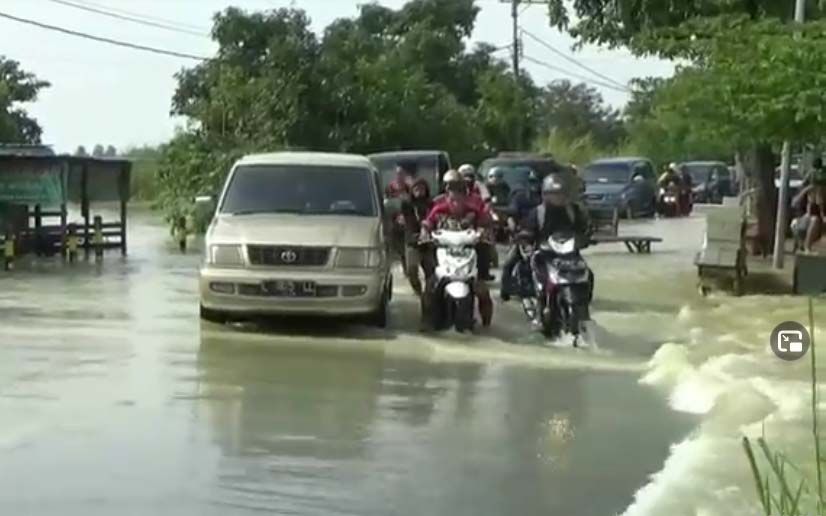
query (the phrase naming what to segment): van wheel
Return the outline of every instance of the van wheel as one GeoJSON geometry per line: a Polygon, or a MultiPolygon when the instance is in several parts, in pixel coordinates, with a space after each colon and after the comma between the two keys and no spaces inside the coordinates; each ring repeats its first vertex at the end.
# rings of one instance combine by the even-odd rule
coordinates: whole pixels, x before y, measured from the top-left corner
{"type": "Polygon", "coordinates": [[[380,328],[386,328],[388,323],[388,307],[390,295],[386,290],[376,311],[369,316],[369,321],[370,325],[380,328]]]}
{"type": "Polygon", "coordinates": [[[228,322],[229,318],[227,314],[223,312],[206,308],[202,305],[200,305],[200,318],[206,321],[219,324],[223,324],[228,322]]]}

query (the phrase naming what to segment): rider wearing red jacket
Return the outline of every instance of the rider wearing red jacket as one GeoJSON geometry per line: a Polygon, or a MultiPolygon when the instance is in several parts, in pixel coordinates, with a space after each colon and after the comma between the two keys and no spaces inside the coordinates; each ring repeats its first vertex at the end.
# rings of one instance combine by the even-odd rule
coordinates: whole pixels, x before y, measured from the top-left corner
{"type": "MultiPolygon", "coordinates": [[[[454,170],[449,170],[444,176],[443,181],[447,193],[435,202],[427,216],[422,222],[422,232],[426,233],[437,228],[449,219],[459,221],[463,226],[479,228],[484,227],[488,224],[489,213],[484,202],[474,196],[467,195],[466,186],[460,174],[454,170]]],[[[489,290],[485,282],[480,279],[476,281],[475,290],[479,303],[479,309],[483,326],[489,326],[492,320],[493,306],[489,290]]],[[[432,290],[432,284],[428,283],[428,288],[432,290]]]]}

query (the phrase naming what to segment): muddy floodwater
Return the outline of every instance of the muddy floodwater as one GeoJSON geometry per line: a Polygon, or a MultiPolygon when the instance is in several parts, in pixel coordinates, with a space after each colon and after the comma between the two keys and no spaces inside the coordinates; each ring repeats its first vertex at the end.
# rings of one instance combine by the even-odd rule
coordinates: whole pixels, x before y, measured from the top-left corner
{"type": "Polygon", "coordinates": [[[804,301],[788,297],[699,298],[691,260],[702,239],[703,218],[635,223],[625,230],[666,237],[651,256],[632,256],[615,244],[587,251],[597,278],[597,349],[578,350],[548,346],[528,328],[517,306],[497,306],[493,329],[476,336],[418,334],[414,297],[399,280],[389,328],[386,332],[319,320],[221,326],[199,321],[196,277],[200,256],[197,248],[181,256],[158,219],[144,211],[130,219],[130,257],[108,256],[103,264],[24,263],[13,273],[0,273],[0,515],[231,515],[256,514],[323,515],[715,515],[754,514],[752,485],[738,444],[742,433],[767,432],[795,456],[807,453],[806,365],[782,363],[770,354],[766,339],[775,323],[805,316],[804,301]]]}

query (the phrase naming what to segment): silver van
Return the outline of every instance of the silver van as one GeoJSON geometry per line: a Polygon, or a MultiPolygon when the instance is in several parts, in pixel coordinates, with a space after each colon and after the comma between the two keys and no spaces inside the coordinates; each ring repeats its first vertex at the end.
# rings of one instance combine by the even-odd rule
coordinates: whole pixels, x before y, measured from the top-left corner
{"type": "Polygon", "coordinates": [[[260,315],[284,315],[359,316],[378,326],[385,326],[392,285],[384,228],[379,175],[373,164],[365,156],[304,152],[285,152],[245,156],[235,164],[227,179],[206,235],[206,254],[200,273],[200,298],[202,319],[221,322],[235,316],[260,315]]]}

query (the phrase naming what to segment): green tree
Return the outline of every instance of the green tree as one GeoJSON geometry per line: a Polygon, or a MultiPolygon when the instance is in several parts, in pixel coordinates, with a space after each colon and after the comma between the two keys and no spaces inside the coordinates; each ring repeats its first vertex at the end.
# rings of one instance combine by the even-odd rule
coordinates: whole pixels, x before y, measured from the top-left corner
{"type": "Polygon", "coordinates": [[[0,142],[36,144],[41,142],[42,129],[35,119],[30,116],[19,104],[35,101],[40,91],[51,85],[47,82],[40,80],[34,75],[21,69],[20,64],[16,61],[0,56],[0,142]]]}
{"type": "Polygon", "coordinates": [[[75,156],[84,157],[89,155],[87,150],[86,149],[83,145],[79,145],[76,149],[74,153],[75,156]]]}
{"type": "MultiPolygon", "coordinates": [[[[178,73],[178,87],[172,101],[172,113],[187,118],[187,127],[164,148],[158,171],[158,202],[171,213],[183,212],[196,194],[217,190],[233,159],[248,152],[296,148],[367,153],[382,150],[413,148],[440,148],[462,156],[511,147],[512,131],[502,129],[519,119],[533,120],[536,108],[536,89],[528,77],[523,77],[521,108],[515,109],[514,84],[505,64],[493,56],[493,48],[483,44],[467,52],[465,43],[471,32],[478,10],[472,0],[414,0],[397,10],[369,4],[361,6],[358,17],[333,21],[318,39],[310,29],[306,13],[292,8],[249,14],[233,7],[215,15],[212,34],[219,46],[216,58],[178,73]]],[[[526,123],[525,141],[534,136],[533,123],[526,123]]]]}
{"type": "Polygon", "coordinates": [[[626,136],[619,111],[607,106],[598,90],[583,83],[574,84],[567,80],[557,80],[543,88],[539,101],[539,127],[542,134],[558,133],[565,138],[576,139],[590,135],[595,145],[604,148],[613,148],[624,140],[626,136]]]}
{"type": "MultiPolygon", "coordinates": [[[[660,121],[679,122],[682,128],[707,133],[694,141],[714,136],[720,141],[730,141],[732,151],[738,147],[749,150],[747,164],[758,192],[758,221],[760,240],[765,250],[771,247],[777,193],[774,184],[774,152],[784,135],[808,133],[807,140],[822,138],[819,129],[808,123],[809,115],[821,111],[811,104],[823,103],[822,96],[814,97],[807,86],[799,87],[801,78],[788,72],[794,68],[795,73],[821,66],[817,58],[810,55],[808,64],[804,57],[794,55],[791,20],[795,8],[792,2],[773,0],[706,0],[695,2],[662,2],[658,0],[596,0],[569,4],[561,0],[553,0],[550,5],[551,23],[566,29],[581,43],[595,43],[613,46],[626,45],[635,53],[687,60],[688,64],[654,96],[655,112],[660,121]],[[787,67],[784,59],[791,58],[794,67],[787,67]]],[[[817,19],[823,16],[826,3],[810,0],[807,4],[809,19],[817,19]]],[[[813,31],[804,30],[806,39],[817,40],[813,31]]],[[[811,44],[798,47],[812,50],[811,44]]]]}

